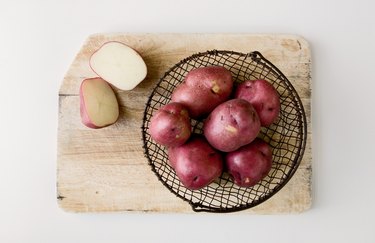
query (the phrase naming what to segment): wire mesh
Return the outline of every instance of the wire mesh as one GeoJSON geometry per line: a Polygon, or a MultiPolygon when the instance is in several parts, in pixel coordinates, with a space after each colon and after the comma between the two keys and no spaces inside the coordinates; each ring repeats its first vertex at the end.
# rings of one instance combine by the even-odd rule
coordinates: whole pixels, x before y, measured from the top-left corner
{"type": "MultiPolygon", "coordinates": [[[[257,51],[246,54],[232,51],[218,50],[213,50],[195,54],[182,60],[165,73],[152,92],[145,107],[142,129],[145,156],[148,160],[152,170],[163,184],[173,193],[189,203],[194,211],[219,212],[232,212],[251,208],[267,200],[280,190],[289,180],[293,175],[298,167],[304,153],[306,141],[306,118],[302,103],[295,89],[282,72],[257,51]],[[219,178],[209,185],[199,190],[191,190],[184,187],[177,177],[175,172],[168,163],[167,148],[155,143],[150,136],[149,131],[150,120],[154,112],[171,101],[171,95],[175,88],[181,83],[188,72],[193,69],[211,65],[220,65],[231,71],[236,85],[246,80],[264,79],[270,82],[279,92],[281,107],[278,120],[268,127],[262,127],[259,137],[268,143],[273,151],[273,162],[271,170],[266,177],[253,187],[247,188],[239,187],[233,183],[228,173],[224,172],[219,178]]],[[[202,134],[203,120],[192,120],[193,133],[202,134]]]]}

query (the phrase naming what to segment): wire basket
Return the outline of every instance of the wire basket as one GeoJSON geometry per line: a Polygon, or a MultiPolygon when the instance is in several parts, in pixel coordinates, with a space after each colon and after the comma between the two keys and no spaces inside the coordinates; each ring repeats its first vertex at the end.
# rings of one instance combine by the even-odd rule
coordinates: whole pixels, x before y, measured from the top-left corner
{"type": "MultiPolygon", "coordinates": [[[[219,212],[232,212],[251,208],[267,200],[280,190],[289,180],[298,168],[305,149],[307,128],[305,112],[301,101],[293,86],[277,67],[267,60],[257,51],[246,54],[232,51],[220,50],[214,50],[195,54],[182,60],[165,73],[159,81],[149,97],[145,108],[142,129],[145,156],[148,160],[152,170],[163,184],[173,193],[189,203],[194,211],[219,212]],[[171,101],[171,95],[175,88],[181,83],[188,72],[193,69],[217,64],[231,70],[235,85],[246,80],[261,79],[268,81],[279,91],[281,107],[278,120],[268,127],[262,127],[258,137],[267,142],[273,150],[273,162],[271,170],[266,177],[253,187],[247,188],[237,186],[232,181],[228,173],[224,172],[219,178],[209,185],[199,190],[190,190],[183,186],[172,167],[168,163],[167,148],[154,142],[150,136],[149,130],[150,120],[154,112],[171,101]]],[[[202,134],[203,120],[191,119],[193,133],[202,134]]]]}

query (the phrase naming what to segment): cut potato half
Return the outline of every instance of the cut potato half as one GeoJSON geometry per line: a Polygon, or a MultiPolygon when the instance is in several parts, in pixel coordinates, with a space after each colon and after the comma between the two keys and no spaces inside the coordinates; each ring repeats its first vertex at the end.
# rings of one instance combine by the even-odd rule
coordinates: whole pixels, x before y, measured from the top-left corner
{"type": "Polygon", "coordinates": [[[132,48],[120,42],[111,41],[104,44],[90,57],[90,65],[93,71],[99,76],[117,88],[123,90],[133,90],[140,82],[144,80],[147,74],[147,67],[142,57],[132,48]]]}
{"type": "Polygon", "coordinates": [[[116,122],[119,116],[119,107],[117,99],[115,94],[112,88],[106,81],[101,78],[90,78],[82,81],[80,88],[80,111],[82,123],[88,127],[93,128],[99,128],[107,126],[112,124],[116,122]]]}

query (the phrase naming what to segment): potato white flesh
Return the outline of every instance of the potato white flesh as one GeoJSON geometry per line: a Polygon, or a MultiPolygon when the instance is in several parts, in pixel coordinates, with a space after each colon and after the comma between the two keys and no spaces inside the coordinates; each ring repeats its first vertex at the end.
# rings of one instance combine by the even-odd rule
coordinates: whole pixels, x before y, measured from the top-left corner
{"type": "Polygon", "coordinates": [[[144,80],[147,74],[147,67],[143,59],[135,50],[128,46],[122,43],[118,42],[107,42],[92,55],[90,59],[90,65],[93,71],[100,77],[119,89],[124,90],[131,90],[135,88],[140,82],[144,80]]]}
{"type": "Polygon", "coordinates": [[[80,92],[80,110],[82,123],[88,127],[93,128],[99,128],[107,126],[112,124],[116,122],[119,116],[119,107],[117,99],[113,90],[109,84],[104,80],[100,78],[92,78],[90,79],[86,79],[81,83],[80,92]]]}

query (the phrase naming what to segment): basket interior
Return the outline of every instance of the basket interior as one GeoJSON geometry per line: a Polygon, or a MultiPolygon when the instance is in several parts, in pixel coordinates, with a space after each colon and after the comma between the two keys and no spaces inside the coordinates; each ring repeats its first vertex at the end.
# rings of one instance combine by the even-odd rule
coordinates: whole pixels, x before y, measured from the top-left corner
{"type": "MultiPolygon", "coordinates": [[[[179,62],[164,74],[151,94],[145,107],[143,124],[142,129],[145,154],[153,171],[161,182],[174,194],[191,204],[193,211],[224,212],[229,212],[241,210],[253,207],[268,199],[283,187],[294,174],[302,158],[306,141],[306,119],[302,103],[297,93],[292,85],[279,69],[267,60],[258,52],[254,52],[247,54],[230,51],[220,51],[214,50],[195,54],[179,62]],[[184,187],[177,177],[175,172],[168,164],[167,149],[163,146],[156,144],[149,135],[149,125],[152,115],[162,106],[170,102],[172,92],[181,83],[188,72],[193,69],[211,65],[220,65],[231,71],[235,85],[246,80],[264,79],[270,82],[277,90],[280,96],[281,109],[277,121],[268,127],[262,127],[259,137],[268,143],[273,151],[273,162],[271,171],[265,178],[253,187],[245,188],[233,184],[228,174],[224,172],[219,178],[209,185],[199,190],[191,190],[184,187]]],[[[192,120],[193,133],[202,133],[203,120],[192,120]]]]}

